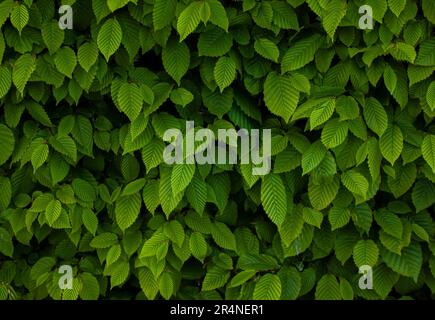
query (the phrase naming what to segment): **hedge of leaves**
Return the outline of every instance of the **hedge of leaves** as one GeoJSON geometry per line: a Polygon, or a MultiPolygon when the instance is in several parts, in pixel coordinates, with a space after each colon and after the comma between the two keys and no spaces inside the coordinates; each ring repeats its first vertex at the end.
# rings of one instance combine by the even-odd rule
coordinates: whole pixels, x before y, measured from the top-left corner
{"type": "Polygon", "coordinates": [[[435,291],[435,126],[433,122],[435,114],[435,2],[431,0],[295,0],[280,1],[154,0],[1,0],[0,11],[0,299],[366,299],[431,298],[435,291]],[[189,119],[199,128],[272,129],[272,171],[264,176],[252,176],[251,165],[168,165],[163,162],[164,132],[171,128],[183,129],[189,119]],[[362,4],[373,7],[374,30],[362,30],[358,26],[362,4]],[[358,270],[363,265],[373,266],[373,289],[360,290],[358,270]],[[73,29],[62,30],[59,26],[61,4],[73,6],[73,29]],[[62,290],[58,284],[61,265],[73,266],[73,288],[62,290]]]}

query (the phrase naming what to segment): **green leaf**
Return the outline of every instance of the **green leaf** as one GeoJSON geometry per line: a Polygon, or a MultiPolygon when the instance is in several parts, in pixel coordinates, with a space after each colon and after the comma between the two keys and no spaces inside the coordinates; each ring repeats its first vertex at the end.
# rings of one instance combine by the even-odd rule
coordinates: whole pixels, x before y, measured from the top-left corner
{"type": "Polygon", "coordinates": [[[165,224],[163,229],[165,234],[172,242],[176,244],[180,247],[182,247],[185,239],[185,233],[183,227],[178,221],[174,220],[171,221],[165,224]]]}
{"type": "Polygon", "coordinates": [[[202,285],[202,291],[208,291],[220,288],[224,286],[228,280],[230,276],[229,272],[218,267],[213,267],[209,269],[208,269],[203,282],[202,285]]]}
{"type": "Polygon", "coordinates": [[[113,233],[107,232],[98,235],[91,240],[90,245],[91,247],[96,248],[108,248],[112,246],[118,242],[117,235],[113,233]]]}
{"type": "Polygon", "coordinates": [[[387,65],[384,71],[383,78],[384,76],[384,81],[387,88],[391,94],[394,94],[394,92],[396,88],[398,79],[396,73],[390,65],[387,65]]]}
{"type": "Polygon", "coordinates": [[[335,207],[331,208],[328,215],[329,221],[331,225],[331,229],[334,230],[338,229],[348,224],[350,220],[350,213],[349,209],[345,208],[338,207],[335,207]]]}
{"type": "Polygon", "coordinates": [[[46,273],[47,273],[54,267],[56,263],[56,259],[54,257],[44,256],[46,257],[42,257],[31,267],[30,272],[30,278],[34,280],[36,280],[41,276],[46,273]]]}
{"type": "Polygon", "coordinates": [[[0,165],[3,165],[9,158],[11,156],[15,146],[15,140],[13,132],[6,126],[2,124],[0,124],[0,165]]]}
{"type": "Polygon", "coordinates": [[[216,243],[216,244],[225,249],[236,251],[236,240],[233,233],[231,231],[224,223],[216,221],[212,226],[211,231],[212,238],[216,243]]]}
{"type": "Polygon", "coordinates": [[[112,246],[107,253],[106,260],[106,266],[109,266],[118,260],[121,254],[121,247],[119,244],[115,244],[117,245],[112,246]]]}
{"type": "Polygon", "coordinates": [[[169,273],[163,273],[159,280],[159,290],[163,298],[167,300],[171,297],[174,291],[174,286],[172,278],[169,273]]]}
{"type": "Polygon", "coordinates": [[[435,197],[434,199],[435,191],[435,187],[433,183],[426,179],[421,180],[417,181],[413,188],[411,196],[412,196],[412,201],[415,207],[417,212],[421,211],[430,207],[435,203],[435,197]]]}
{"type": "Polygon", "coordinates": [[[424,16],[433,24],[435,24],[435,5],[432,1],[428,0],[423,0],[422,3],[422,7],[424,16]]]}
{"type": "Polygon", "coordinates": [[[12,197],[12,189],[11,182],[8,178],[4,177],[0,177],[0,187],[2,191],[0,195],[0,210],[5,210],[10,204],[12,197]]]}
{"type": "Polygon", "coordinates": [[[190,34],[194,31],[199,24],[201,20],[201,12],[204,5],[203,1],[194,1],[187,6],[180,14],[177,21],[177,30],[180,36],[180,41],[182,41],[190,34]]]}
{"type": "Polygon", "coordinates": [[[134,121],[139,115],[142,110],[143,103],[143,99],[142,92],[136,84],[132,83],[124,83],[120,88],[118,92],[117,98],[120,108],[128,117],[130,121],[134,121]]]}
{"type": "Polygon", "coordinates": [[[256,271],[254,270],[245,270],[247,271],[242,271],[235,275],[232,279],[228,287],[231,288],[237,287],[240,286],[245,283],[253,277],[256,273],[256,271]]]}
{"type": "Polygon", "coordinates": [[[399,16],[405,8],[406,6],[406,0],[388,0],[388,6],[393,13],[398,17],[400,17],[399,16]]]}
{"type": "Polygon", "coordinates": [[[311,225],[315,226],[320,229],[323,219],[323,214],[320,212],[311,208],[305,207],[304,206],[303,213],[303,220],[307,223],[311,225]]]}
{"type": "Polygon", "coordinates": [[[426,96],[426,100],[431,110],[435,110],[435,81],[432,81],[428,88],[426,96]]]}
{"type": "Polygon", "coordinates": [[[306,149],[304,153],[302,155],[302,163],[303,175],[304,175],[310,172],[320,165],[320,164],[325,157],[328,151],[325,147],[320,141],[316,141],[306,149]]]}
{"type": "Polygon", "coordinates": [[[207,254],[207,244],[202,234],[198,232],[193,232],[190,237],[189,242],[189,247],[192,254],[195,258],[202,262],[203,262],[207,254]]]}
{"type": "Polygon", "coordinates": [[[77,64],[77,59],[75,53],[71,48],[67,47],[63,47],[57,51],[54,58],[56,67],[60,72],[70,78],[72,78],[72,74],[77,64]]]}
{"type": "Polygon", "coordinates": [[[355,194],[360,195],[363,197],[366,197],[369,188],[369,184],[366,178],[360,173],[354,170],[350,170],[345,172],[341,175],[341,180],[344,186],[350,191],[355,194]]]}
{"type": "Polygon", "coordinates": [[[173,168],[171,176],[171,185],[173,194],[175,195],[179,193],[184,191],[190,183],[194,175],[195,171],[195,165],[193,164],[176,164],[173,168]]]}
{"type": "Polygon", "coordinates": [[[432,170],[435,174],[435,135],[427,135],[423,140],[421,147],[421,149],[423,157],[432,169],[432,170]]]}
{"type": "Polygon", "coordinates": [[[409,86],[411,86],[422,81],[426,79],[433,73],[434,69],[433,67],[424,66],[408,65],[408,70],[409,86]]]}
{"type": "Polygon", "coordinates": [[[253,300],[278,300],[280,299],[282,287],[280,278],[276,275],[272,274],[267,274],[262,276],[256,284],[253,294],[253,300]]]}
{"type": "Polygon", "coordinates": [[[12,258],[14,250],[14,246],[12,241],[12,237],[7,230],[1,227],[0,228],[0,252],[6,256],[10,257],[12,258]]]}
{"type": "Polygon", "coordinates": [[[326,182],[319,185],[313,184],[315,183],[310,182],[308,186],[308,194],[310,201],[311,205],[317,210],[321,210],[329,206],[329,205],[335,198],[338,192],[340,186],[339,179],[334,179],[330,182],[326,182]]]}
{"type": "MultiPolygon", "coordinates": [[[[206,4],[205,3],[202,10],[204,10],[204,7],[208,4],[210,8],[210,22],[218,26],[227,32],[228,32],[229,22],[226,11],[224,7],[220,1],[216,0],[206,0],[206,4]]],[[[206,20],[202,19],[204,23],[208,22],[206,20]]]]}
{"type": "Polygon", "coordinates": [[[16,3],[12,0],[5,0],[0,3],[0,27],[3,25],[16,5],[16,3]]]}
{"type": "Polygon", "coordinates": [[[107,0],[107,5],[109,9],[113,12],[125,6],[131,0],[107,0]]]}
{"type": "Polygon", "coordinates": [[[396,125],[390,125],[384,133],[380,138],[379,143],[380,149],[383,157],[389,161],[392,166],[400,156],[402,152],[403,148],[403,137],[401,129],[396,125]]]}
{"type": "Polygon", "coordinates": [[[260,271],[266,271],[276,269],[278,268],[278,264],[275,258],[271,257],[270,255],[262,254],[251,254],[247,253],[247,254],[242,253],[239,259],[238,264],[239,268],[245,270],[252,270],[254,269],[260,271]]]}
{"type": "Polygon", "coordinates": [[[400,256],[396,254],[381,247],[381,256],[388,267],[401,275],[411,277],[416,283],[422,266],[423,258],[421,247],[418,243],[411,243],[410,247],[403,248],[400,256]]]}
{"type": "Polygon", "coordinates": [[[343,300],[354,300],[354,294],[353,289],[350,283],[345,279],[340,277],[340,290],[343,300]]]}
{"type": "Polygon", "coordinates": [[[79,199],[81,200],[90,202],[95,201],[96,197],[97,197],[95,189],[88,181],[78,178],[77,178],[72,181],[72,185],[74,192],[79,199]]]}
{"type": "Polygon", "coordinates": [[[12,74],[9,68],[8,68],[4,66],[0,66],[0,99],[4,97],[9,92],[12,82],[12,74]]]}
{"type": "Polygon", "coordinates": [[[157,0],[154,2],[153,15],[153,20],[154,30],[159,30],[165,27],[170,24],[175,15],[175,11],[177,3],[177,1],[173,0],[157,0]]]}
{"type": "Polygon", "coordinates": [[[214,77],[216,82],[219,87],[221,92],[233,82],[236,76],[236,65],[232,58],[228,57],[220,57],[215,66],[214,71],[214,77]]]}
{"type": "Polygon", "coordinates": [[[131,226],[137,219],[140,212],[141,204],[142,200],[139,192],[134,194],[125,196],[121,196],[116,202],[115,211],[116,221],[121,230],[125,230],[131,226]]]}
{"type": "Polygon", "coordinates": [[[65,155],[71,159],[71,160],[76,161],[77,159],[77,147],[74,141],[71,137],[67,136],[59,136],[55,138],[50,138],[49,141],[52,147],[57,151],[65,155]]]}
{"type": "Polygon", "coordinates": [[[49,225],[52,226],[56,220],[60,217],[62,210],[62,206],[60,201],[58,200],[52,200],[47,206],[45,212],[45,216],[49,225]]]}
{"type": "Polygon", "coordinates": [[[98,56],[99,53],[97,44],[93,41],[89,42],[87,42],[81,45],[77,53],[77,58],[80,65],[86,72],[90,72],[89,71],[93,65],[97,62],[98,56]]]}
{"type": "Polygon", "coordinates": [[[283,223],[287,212],[287,200],[284,183],[279,175],[271,173],[265,176],[262,181],[261,188],[261,199],[263,207],[272,222],[279,226],[283,223]]]}
{"type": "Polygon", "coordinates": [[[140,286],[143,291],[145,295],[149,300],[153,300],[156,296],[159,291],[159,285],[151,271],[147,268],[146,267],[144,268],[140,268],[138,274],[139,282],[140,286]]]}
{"type": "Polygon", "coordinates": [[[148,172],[152,169],[158,166],[163,160],[163,152],[165,148],[165,145],[161,140],[154,137],[142,150],[142,157],[143,161],[145,164],[146,168],[146,172],[148,172]]]}
{"type": "Polygon", "coordinates": [[[132,195],[141,191],[144,186],[146,182],[147,181],[143,178],[142,178],[131,182],[125,186],[125,187],[122,193],[122,196],[127,196],[132,195]]]}
{"type": "Polygon", "coordinates": [[[161,205],[164,213],[168,217],[170,214],[176,207],[183,197],[184,193],[180,192],[175,195],[172,190],[171,175],[172,171],[168,168],[164,168],[160,167],[160,175],[159,196],[161,205]]]}
{"type": "Polygon", "coordinates": [[[139,256],[141,258],[146,257],[155,256],[159,248],[160,248],[166,243],[167,243],[168,239],[164,233],[158,230],[152,236],[152,237],[145,241],[139,256]]]}
{"type": "Polygon", "coordinates": [[[189,91],[183,88],[180,88],[173,90],[170,95],[170,98],[172,102],[183,107],[184,107],[191,103],[194,99],[194,98],[193,94],[189,91]]]}
{"type": "Polygon", "coordinates": [[[27,7],[23,4],[18,4],[12,11],[10,17],[11,22],[14,27],[18,30],[20,34],[24,27],[28,24],[29,20],[29,13],[27,7]]]}
{"type": "Polygon", "coordinates": [[[302,209],[299,205],[298,207],[294,207],[290,209],[286,216],[284,221],[278,228],[278,230],[282,243],[285,247],[289,247],[303,232],[304,221],[302,215],[302,209]]]}
{"type": "Polygon", "coordinates": [[[388,126],[388,118],[387,114],[381,104],[374,98],[370,97],[366,100],[366,104],[363,111],[366,122],[368,127],[380,137],[384,134],[388,126]]]}
{"type": "Polygon", "coordinates": [[[143,198],[146,208],[153,214],[160,203],[159,194],[159,182],[156,180],[150,180],[145,186],[143,190],[143,198]]]}
{"type": "MultiPolygon", "coordinates": [[[[203,23],[206,24],[210,20],[211,16],[211,12],[210,3],[206,2],[205,2],[202,7],[201,10],[201,21],[205,22],[203,23]]],[[[226,13],[224,10],[224,14],[226,18],[226,13]]]]}
{"type": "Polygon", "coordinates": [[[48,127],[52,127],[53,125],[48,115],[43,107],[39,104],[32,101],[28,103],[26,103],[26,108],[30,115],[36,120],[42,124],[48,127]]]}
{"type": "Polygon", "coordinates": [[[88,272],[85,272],[80,275],[80,279],[83,285],[82,289],[79,293],[80,298],[84,300],[97,300],[100,295],[100,286],[97,280],[92,274],[88,272]]]}
{"type": "Polygon", "coordinates": [[[87,208],[84,208],[82,214],[82,220],[85,227],[91,234],[95,236],[98,226],[98,219],[95,213],[91,210],[87,208]]]}
{"type": "Polygon", "coordinates": [[[258,175],[253,175],[252,172],[252,164],[250,163],[248,164],[241,164],[240,167],[240,171],[245,181],[249,187],[250,188],[255,185],[255,184],[260,178],[260,176],[258,175]]]}
{"type": "Polygon", "coordinates": [[[268,73],[268,75],[264,84],[264,100],[266,105],[272,113],[281,117],[287,122],[293,114],[296,109],[297,105],[299,101],[299,93],[293,86],[290,77],[282,76],[275,72],[268,73]]]}
{"type": "Polygon", "coordinates": [[[232,88],[225,89],[222,93],[217,90],[213,92],[210,91],[206,88],[204,88],[202,94],[203,103],[211,113],[217,115],[220,119],[227,113],[231,110],[232,106],[233,98],[233,92],[232,88]]]}
{"type": "MultiPolygon", "coordinates": [[[[289,5],[293,5],[290,1],[284,2],[278,1],[274,1],[270,4],[272,4],[273,14],[273,21],[272,19],[273,24],[277,26],[282,29],[290,29],[299,31],[300,28],[297,15],[294,9],[289,5]]],[[[302,3],[295,3],[294,6],[295,7],[302,3]]],[[[294,1],[300,1],[296,0],[294,1]]]]}
{"type": "Polygon", "coordinates": [[[216,27],[212,27],[205,32],[201,33],[199,37],[198,46],[198,56],[219,57],[225,55],[231,49],[232,45],[232,36],[221,29],[216,27]]]}
{"type": "Polygon", "coordinates": [[[97,42],[98,48],[105,58],[107,62],[111,56],[117,51],[121,43],[122,37],[123,35],[121,27],[118,21],[114,18],[106,20],[106,21],[101,28],[98,33],[97,42]]]}
{"type": "Polygon", "coordinates": [[[320,35],[316,34],[311,36],[301,39],[292,46],[289,49],[284,55],[281,64],[281,72],[283,73],[299,69],[303,67],[309,63],[314,60],[314,56],[315,54],[322,44],[323,39],[320,35]]]}
{"type": "Polygon", "coordinates": [[[324,123],[331,117],[334,112],[336,104],[336,100],[334,99],[329,99],[324,102],[314,107],[309,117],[310,121],[310,126],[311,130],[324,123]]]}
{"type": "Polygon", "coordinates": [[[69,171],[70,167],[68,163],[66,162],[60,154],[53,154],[48,164],[49,168],[51,177],[54,185],[55,184],[56,184],[64,179],[67,175],[69,171]]]}
{"type": "Polygon", "coordinates": [[[407,61],[413,64],[416,58],[416,52],[413,46],[409,44],[401,42],[396,42],[390,46],[389,52],[396,60],[401,61],[407,61]]]}
{"type": "Polygon", "coordinates": [[[107,4],[107,0],[92,0],[92,8],[95,15],[97,19],[97,22],[100,23],[103,18],[104,18],[111,13],[111,12],[107,4]]]}
{"type": "Polygon", "coordinates": [[[188,46],[184,43],[177,42],[175,39],[171,39],[162,51],[162,55],[163,65],[167,73],[180,85],[181,78],[185,75],[188,70],[190,62],[190,52],[188,46]]]}
{"type": "Polygon", "coordinates": [[[356,265],[358,267],[365,265],[371,266],[371,267],[375,266],[378,259],[379,254],[379,250],[377,246],[374,241],[370,240],[360,240],[353,249],[353,258],[356,265]]]}
{"type": "Polygon", "coordinates": [[[331,274],[325,274],[318,282],[316,288],[315,295],[315,299],[318,300],[341,300],[341,295],[340,286],[335,276],[331,274]]]}
{"type": "Polygon", "coordinates": [[[47,161],[49,153],[49,148],[47,144],[42,144],[33,150],[31,158],[31,162],[35,172],[39,167],[40,167],[47,161]]]}
{"type": "Polygon", "coordinates": [[[293,267],[288,268],[283,268],[277,273],[280,278],[282,287],[281,300],[294,300],[298,297],[301,290],[302,284],[301,273],[293,267]]]}
{"type": "Polygon", "coordinates": [[[384,264],[376,266],[373,270],[373,287],[377,294],[381,295],[381,298],[385,299],[391,291],[399,279],[400,275],[394,272],[384,264]]]}
{"type": "Polygon", "coordinates": [[[207,198],[207,185],[198,174],[193,176],[191,183],[187,187],[186,192],[186,196],[189,202],[193,208],[198,214],[202,215],[206,204],[207,198]]]}
{"type": "Polygon", "coordinates": [[[402,222],[398,216],[393,213],[389,211],[384,210],[380,210],[375,213],[374,217],[377,224],[381,227],[383,231],[393,236],[394,237],[401,239],[403,234],[403,226],[402,222]]]}
{"type": "Polygon", "coordinates": [[[434,50],[435,46],[435,42],[434,38],[429,40],[423,41],[420,45],[420,47],[415,64],[422,66],[434,66],[435,64],[435,52],[434,50]]]}
{"type": "Polygon", "coordinates": [[[337,233],[337,235],[334,247],[336,257],[340,261],[343,266],[346,262],[352,255],[353,248],[359,239],[358,235],[351,232],[347,232],[345,229],[337,233]]]}
{"type": "Polygon", "coordinates": [[[25,87],[36,67],[35,58],[29,54],[24,54],[19,57],[15,62],[12,73],[12,79],[14,84],[20,93],[23,94],[25,87]]]}
{"type": "Polygon", "coordinates": [[[412,224],[412,229],[415,234],[421,239],[429,243],[430,241],[429,236],[427,232],[424,228],[419,225],[415,223],[412,224]]]}
{"type": "MultiPolygon", "coordinates": [[[[417,171],[414,164],[408,164],[401,166],[399,170],[395,170],[395,177],[388,176],[387,180],[388,186],[395,197],[398,198],[407,192],[411,187],[414,183],[417,175],[417,171]]],[[[399,168],[398,163],[393,168],[399,168]]]]}
{"type": "Polygon", "coordinates": [[[125,283],[130,273],[130,266],[128,262],[118,262],[114,267],[112,271],[111,270],[110,285],[110,289],[114,288],[115,286],[119,286],[125,283]]]}
{"type": "Polygon", "coordinates": [[[278,62],[279,54],[279,50],[275,43],[274,43],[268,39],[264,38],[260,38],[255,41],[254,45],[255,51],[263,57],[267,59],[271,60],[275,62],[278,62]]]}
{"type": "Polygon", "coordinates": [[[59,25],[57,21],[51,20],[52,21],[48,21],[42,25],[42,27],[41,31],[43,40],[49,51],[51,55],[55,53],[61,46],[64,41],[64,32],[60,27],[59,29],[59,25]]]}
{"type": "Polygon", "coordinates": [[[344,0],[330,0],[324,10],[322,17],[322,23],[325,30],[329,36],[333,39],[337,28],[342,20],[346,14],[347,10],[347,2],[344,0]]]}
{"type": "Polygon", "coordinates": [[[341,121],[340,122],[338,118],[334,118],[327,122],[322,131],[321,140],[324,145],[328,148],[334,148],[342,144],[345,140],[348,134],[348,126],[347,122],[341,121]]]}

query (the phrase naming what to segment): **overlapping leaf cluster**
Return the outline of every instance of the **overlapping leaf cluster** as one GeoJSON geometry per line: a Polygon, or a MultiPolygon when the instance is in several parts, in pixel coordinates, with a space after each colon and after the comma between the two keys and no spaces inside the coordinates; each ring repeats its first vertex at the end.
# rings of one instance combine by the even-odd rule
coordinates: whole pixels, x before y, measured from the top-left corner
{"type": "Polygon", "coordinates": [[[0,298],[43,299],[163,298],[194,299],[341,299],[430,298],[435,291],[435,231],[434,227],[435,179],[435,40],[434,36],[435,4],[434,0],[289,0],[285,1],[151,0],[3,0],[0,4],[0,298]],[[163,163],[164,133],[168,128],[184,129],[186,120],[194,120],[197,128],[272,128],[272,171],[267,176],[252,176],[251,165],[167,165],[163,163]],[[73,30],[58,28],[58,9],[61,4],[73,6],[73,30]],[[371,5],[374,17],[374,30],[361,30],[358,26],[361,5],[371,5]],[[358,266],[373,266],[373,290],[360,290],[358,266]],[[60,290],[58,283],[61,265],[73,266],[73,289],[60,290]]]}

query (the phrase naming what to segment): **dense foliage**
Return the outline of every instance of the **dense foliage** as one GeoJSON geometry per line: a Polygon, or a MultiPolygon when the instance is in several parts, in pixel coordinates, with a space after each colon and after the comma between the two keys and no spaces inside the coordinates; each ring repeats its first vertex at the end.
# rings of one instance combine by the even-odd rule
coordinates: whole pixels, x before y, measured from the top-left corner
{"type": "Polygon", "coordinates": [[[151,0],[1,0],[0,11],[0,299],[15,299],[134,299],[340,299],[431,298],[435,291],[435,126],[433,122],[435,114],[435,0],[289,0],[285,1],[151,0]],[[253,176],[250,164],[225,165],[163,164],[164,132],[172,127],[184,130],[187,120],[193,120],[198,128],[272,129],[272,171],[264,176],[253,176]],[[373,266],[373,289],[363,290],[358,286],[360,265],[373,266]],[[61,265],[73,266],[73,288],[62,290],[58,284],[61,265]],[[73,29],[59,28],[61,4],[73,6],[73,29]],[[373,31],[359,28],[362,4],[373,7],[373,31]]]}

